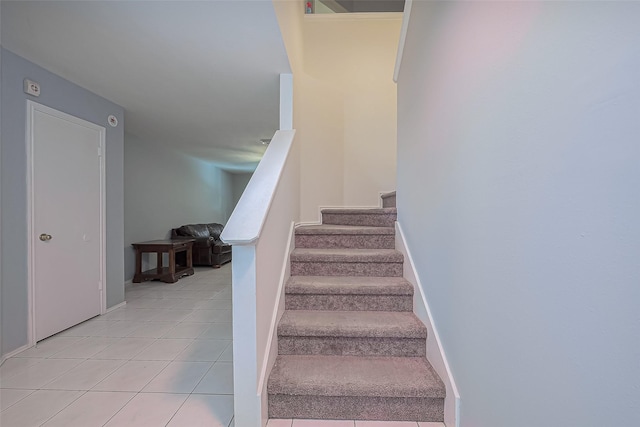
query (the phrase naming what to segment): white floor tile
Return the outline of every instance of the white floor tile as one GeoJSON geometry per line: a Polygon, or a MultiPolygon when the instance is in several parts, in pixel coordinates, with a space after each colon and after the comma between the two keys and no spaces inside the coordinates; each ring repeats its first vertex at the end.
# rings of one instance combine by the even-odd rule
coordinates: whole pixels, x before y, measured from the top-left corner
{"type": "Polygon", "coordinates": [[[194,322],[183,322],[178,324],[173,328],[165,333],[162,338],[196,338],[204,332],[210,327],[210,323],[194,322]]]}
{"type": "Polygon", "coordinates": [[[84,392],[70,391],[37,390],[6,410],[0,413],[0,425],[9,427],[30,427],[39,426],[53,416],[77,399],[84,392]]]}
{"type": "Polygon", "coordinates": [[[209,309],[205,310],[194,310],[192,314],[185,319],[185,321],[194,322],[207,322],[224,323],[228,323],[232,321],[231,310],[218,310],[209,309]]]}
{"type": "Polygon", "coordinates": [[[41,387],[42,389],[65,390],[89,390],[113,372],[125,362],[118,360],[85,360],[84,362],[67,372],[63,375],[41,387]]]}
{"type": "Polygon", "coordinates": [[[106,327],[95,332],[93,336],[120,337],[120,338],[125,337],[132,333],[137,329],[143,326],[146,326],[144,322],[121,320],[117,321],[112,321],[106,322],[106,327]]]}
{"type": "Polygon", "coordinates": [[[174,308],[177,309],[186,309],[191,310],[195,309],[200,300],[194,299],[184,299],[186,300],[182,300],[177,304],[176,304],[174,308]]]}
{"type": "Polygon", "coordinates": [[[169,331],[176,327],[180,323],[176,322],[146,322],[148,323],[133,331],[128,337],[138,337],[155,338],[159,338],[165,335],[169,331]]]}
{"type": "Polygon", "coordinates": [[[0,406],[3,410],[0,420],[1,426],[47,426],[84,427],[110,425],[124,426],[164,425],[171,421],[172,426],[210,425],[233,426],[233,409],[231,297],[231,266],[220,269],[196,267],[196,275],[182,279],[174,285],[151,282],[129,287],[124,291],[128,304],[103,316],[96,317],[43,341],[35,347],[5,361],[0,367],[0,406]],[[183,360],[132,360],[141,358],[184,359],[183,360]],[[182,422],[194,416],[198,419],[193,422],[182,422]],[[189,395],[196,388],[200,391],[189,395]]]}
{"type": "Polygon", "coordinates": [[[207,373],[195,389],[193,393],[210,394],[233,394],[233,364],[228,362],[216,362],[207,373]]]}
{"type": "Polygon", "coordinates": [[[0,382],[5,379],[15,374],[20,372],[23,368],[37,364],[46,359],[30,358],[15,358],[15,357],[6,360],[0,367],[0,382]]]}
{"type": "Polygon", "coordinates": [[[88,337],[67,347],[63,350],[55,354],[50,358],[76,358],[83,359],[90,358],[110,345],[118,341],[121,338],[103,337],[88,337]]]}
{"type": "Polygon", "coordinates": [[[43,425],[43,427],[101,427],[134,397],[136,393],[120,392],[96,392],[90,391],[79,398],[56,415],[43,425]]]}
{"type": "Polygon", "coordinates": [[[36,390],[30,390],[8,389],[0,389],[0,412],[8,408],[21,400],[35,391],[36,390]]]}
{"type": "Polygon", "coordinates": [[[293,422],[292,427],[354,427],[355,421],[330,420],[314,420],[294,419],[293,422]]]}
{"type": "Polygon", "coordinates": [[[53,336],[38,343],[33,347],[19,353],[15,357],[19,358],[26,357],[46,358],[83,339],[82,337],[53,336]]]}
{"type": "MultiPolygon", "coordinates": [[[[184,394],[144,393],[138,394],[121,409],[104,427],[121,427],[125,426],[146,427],[150,427],[165,426],[187,399],[188,395],[184,394]]],[[[189,424],[183,424],[184,427],[189,424]]]]}
{"type": "Polygon", "coordinates": [[[161,310],[150,320],[155,321],[175,321],[179,322],[182,321],[192,313],[192,310],[166,309],[168,310],[161,310]]]}
{"type": "Polygon", "coordinates": [[[418,427],[417,422],[401,421],[361,421],[355,420],[355,427],[418,427]]]}
{"type": "Polygon", "coordinates": [[[109,324],[101,317],[97,319],[96,318],[84,322],[78,325],[68,329],[60,333],[59,336],[75,336],[84,337],[93,336],[99,331],[106,328],[109,324]]]}
{"type": "Polygon", "coordinates": [[[198,337],[200,339],[229,339],[229,340],[233,338],[232,327],[232,323],[213,323],[209,328],[198,337]]]}
{"type": "Polygon", "coordinates": [[[193,427],[227,427],[230,423],[233,417],[233,396],[197,395],[191,395],[178,411],[168,425],[168,427],[182,427],[186,426],[193,427]]]}
{"type": "Polygon", "coordinates": [[[153,343],[133,358],[135,360],[172,360],[194,341],[190,339],[158,339],[153,343]]]}
{"type": "Polygon", "coordinates": [[[195,361],[216,361],[231,344],[231,340],[213,340],[197,339],[180,353],[174,360],[195,361]]]}
{"type": "Polygon", "coordinates": [[[73,368],[83,361],[80,359],[45,359],[39,363],[29,366],[24,367],[17,373],[1,381],[0,386],[2,388],[33,389],[38,389],[49,382],[73,368]]]}
{"type": "Polygon", "coordinates": [[[293,420],[291,419],[269,419],[267,425],[267,427],[292,427],[292,424],[293,420]]]}
{"type": "Polygon", "coordinates": [[[134,308],[125,306],[104,315],[104,318],[108,320],[118,320],[141,321],[147,321],[154,317],[157,313],[155,309],[139,308],[134,308]]]}
{"type": "Polygon", "coordinates": [[[231,310],[231,301],[221,300],[216,300],[210,299],[212,300],[205,300],[197,301],[197,305],[196,305],[195,309],[226,309],[231,310]]]}
{"type": "Polygon", "coordinates": [[[93,359],[110,359],[129,360],[153,344],[157,340],[150,338],[136,338],[124,337],[126,338],[121,338],[117,341],[91,357],[93,359]]]}
{"type": "Polygon", "coordinates": [[[232,341],[227,348],[225,350],[220,356],[218,359],[218,361],[232,362],[233,360],[233,346],[232,341]]]}
{"type": "Polygon", "coordinates": [[[143,392],[185,393],[191,393],[213,364],[209,362],[183,362],[173,361],[144,388],[143,392]]]}
{"type": "Polygon", "coordinates": [[[157,375],[168,365],[168,362],[160,361],[128,361],[106,378],[95,386],[92,390],[99,391],[125,391],[136,392],[140,391],[157,375]]]}

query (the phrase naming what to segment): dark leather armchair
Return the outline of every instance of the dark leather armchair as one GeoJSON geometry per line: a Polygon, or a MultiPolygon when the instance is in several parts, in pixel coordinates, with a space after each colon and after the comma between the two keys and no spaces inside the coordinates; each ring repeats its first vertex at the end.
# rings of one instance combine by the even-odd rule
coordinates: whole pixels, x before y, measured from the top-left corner
{"type": "Polygon", "coordinates": [[[231,245],[226,244],[220,240],[220,235],[223,229],[223,225],[216,223],[211,223],[207,224],[193,224],[185,225],[171,230],[171,238],[190,238],[195,239],[193,246],[193,253],[192,257],[194,265],[208,265],[217,268],[231,260],[232,253],[232,249],[231,245]]]}

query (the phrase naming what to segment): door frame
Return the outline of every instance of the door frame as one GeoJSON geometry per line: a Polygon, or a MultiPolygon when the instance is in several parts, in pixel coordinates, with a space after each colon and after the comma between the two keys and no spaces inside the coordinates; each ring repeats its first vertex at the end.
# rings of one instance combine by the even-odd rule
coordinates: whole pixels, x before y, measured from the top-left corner
{"type": "Polygon", "coordinates": [[[99,244],[100,258],[100,280],[99,284],[100,306],[100,314],[105,314],[106,310],[106,188],[105,162],[106,128],[63,112],[32,101],[27,99],[26,110],[26,141],[27,177],[27,262],[28,269],[27,273],[28,295],[28,341],[30,347],[36,344],[35,281],[35,264],[34,259],[35,255],[34,240],[35,220],[33,211],[35,196],[33,187],[34,183],[34,124],[36,111],[44,113],[99,132],[100,138],[99,157],[100,175],[100,216],[99,220],[100,224],[99,244]]]}

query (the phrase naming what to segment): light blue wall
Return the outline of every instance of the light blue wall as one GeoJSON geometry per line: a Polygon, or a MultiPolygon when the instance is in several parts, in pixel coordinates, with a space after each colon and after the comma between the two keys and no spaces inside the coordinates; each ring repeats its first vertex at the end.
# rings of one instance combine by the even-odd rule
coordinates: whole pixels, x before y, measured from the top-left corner
{"type": "MultiPolygon", "coordinates": [[[[2,255],[1,265],[2,281],[2,334],[1,353],[5,354],[27,344],[28,334],[27,268],[26,165],[25,131],[26,125],[26,100],[31,99],[39,103],[105,127],[106,133],[106,277],[107,308],[124,301],[124,273],[122,253],[124,244],[123,174],[124,109],[2,48],[2,81],[2,118],[1,127],[2,149],[1,153],[2,255]],[[41,96],[35,99],[23,93],[23,81],[26,77],[41,84],[41,96]],[[107,118],[111,113],[118,118],[119,124],[115,129],[107,124],[107,118]]],[[[71,276],[74,266],[65,266],[71,276]]]]}
{"type": "Polygon", "coordinates": [[[640,148],[640,4],[636,2],[414,2],[398,84],[398,216],[404,232],[461,396],[461,427],[640,426],[640,148]]]}
{"type": "MultiPolygon", "coordinates": [[[[124,193],[125,207],[125,242],[124,259],[126,280],[132,280],[135,270],[135,255],[130,243],[169,238],[171,229],[185,224],[218,222],[225,225],[234,205],[231,178],[231,174],[208,162],[189,156],[170,148],[127,134],[125,138],[125,175],[126,185],[124,193]]],[[[143,269],[155,267],[155,256],[143,255],[143,269]]]]}

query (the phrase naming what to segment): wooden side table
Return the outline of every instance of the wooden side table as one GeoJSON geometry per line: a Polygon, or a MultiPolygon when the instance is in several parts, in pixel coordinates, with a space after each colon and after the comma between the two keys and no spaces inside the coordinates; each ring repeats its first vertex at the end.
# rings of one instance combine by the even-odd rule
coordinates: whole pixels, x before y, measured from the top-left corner
{"type": "Polygon", "coordinates": [[[186,275],[193,275],[194,271],[192,263],[192,248],[194,239],[171,239],[169,240],[158,240],[135,243],[132,244],[136,251],[136,271],[132,283],[138,283],[149,280],[160,280],[166,283],[174,283],[182,277],[186,275]],[[142,253],[157,253],[157,268],[142,272],[142,253]],[[186,265],[176,265],[176,253],[186,251],[186,265]],[[169,257],[169,266],[163,267],[163,253],[168,253],[169,257]]]}

